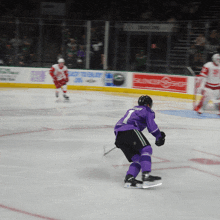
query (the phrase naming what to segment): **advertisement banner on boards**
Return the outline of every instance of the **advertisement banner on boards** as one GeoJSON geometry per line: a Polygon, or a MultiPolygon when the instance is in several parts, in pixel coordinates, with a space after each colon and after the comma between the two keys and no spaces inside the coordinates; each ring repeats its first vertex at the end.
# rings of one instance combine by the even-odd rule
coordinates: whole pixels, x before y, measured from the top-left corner
{"type": "Polygon", "coordinates": [[[69,80],[68,85],[73,85],[92,86],[106,86],[121,87],[125,87],[127,86],[126,81],[126,73],[124,73],[116,71],[108,71],[88,70],[71,70],[71,69],[68,71],[69,75],[69,80]]]}
{"type": "MultiPolygon", "coordinates": [[[[101,87],[106,86],[123,87],[127,87],[127,83],[128,75],[127,73],[123,73],[116,71],[106,71],[92,70],[72,69],[68,69],[69,80],[68,85],[91,86],[99,86],[101,87]]],[[[39,84],[54,84],[52,78],[49,73],[49,68],[40,68],[20,67],[0,67],[0,82],[9,83],[16,83],[39,84]]]]}
{"type": "Polygon", "coordinates": [[[0,82],[16,82],[17,79],[20,74],[20,71],[15,69],[12,69],[7,67],[5,68],[1,67],[0,70],[0,82]]]}
{"type": "Polygon", "coordinates": [[[0,82],[11,83],[27,83],[40,84],[38,83],[45,84],[49,84],[53,83],[52,80],[51,76],[49,74],[49,70],[45,68],[36,68],[12,67],[0,67],[0,82]]]}
{"type": "Polygon", "coordinates": [[[105,72],[104,81],[104,86],[122,87],[127,87],[127,77],[128,73],[122,72],[116,71],[118,72],[112,71],[108,71],[110,72],[105,72]]]}
{"type": "Polygon", "coordinates": [[[90,86],[103,86],[103,81],[104,73],[103,71],[91,70],[69,69],[68,72],[69,76],[69,80],[68,85],[73,85],[90,86]]]}
{"type": "Polygon", "coordinates": [[[162,75],[158,74],[149,74],[133,73],[133,88],[140,89],[158,90],[163,91],[176,92],[187,93],[187,77],[183,76],[162,75]]]}

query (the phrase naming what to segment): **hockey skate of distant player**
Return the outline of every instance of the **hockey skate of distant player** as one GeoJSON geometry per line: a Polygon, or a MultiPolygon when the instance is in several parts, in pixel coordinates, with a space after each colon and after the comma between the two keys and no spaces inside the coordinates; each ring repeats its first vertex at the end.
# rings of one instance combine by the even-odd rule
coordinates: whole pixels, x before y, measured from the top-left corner
{"type": "Polygon", "coordinates": [[[151,168],[151,162],[152,148],[149,142],[143,134],[142,132],[146,127],[151,134],[157,139],[155,143],[158,147],[164,145],[165,141],[165,133],[159,130],[158,126],[155,122],[155,113],[151,110],[153,103],[152,98],[146,95],[139,97],[138,101],[138,105],[128,110],[124,116],[119,120],[115,126],[114,130],[116,137],[115,143],[116,147],[120,148],[129,162],[131,162],[124,181],[124,188],[147,188],[161,185],[162,183],[161,177],[155,176],[150,176],[151,168]],[[141,170],[142,172],[142,181],[135,179],[141,170]]]}
{"type": "Polygon", "coordinates": [[[69,80],[68,74],[68,70],[66,66],[64,64],[65,62],[63,58],[61,58],[58,60],[58,64],[54,64],[51,68],[49,72],[50,72],[50,74],[53,79],[54,83],[56,87],[56,97],[59,97],[59,90],[61,89],[63,93],[63,97],[68,100],[69,98],[66,93],[67,93],[67,85],[66,85],[69,80]]]}
{"type": "Polygon", "coordinates": [[[216,100],[216,103],[214,103],[216,109],[220,114],[220,103],[217,101],[220,100],[220,55],[215,53],[212,57],[212,62],[208,62],[203,66],[201,71],[198,77],[201,78],[199,88],[201,91],[202,97],[199,103],[194,109],[198,114],[202,114],[202,113],[206,108],[207,105],[210,100],[216,100]]]}

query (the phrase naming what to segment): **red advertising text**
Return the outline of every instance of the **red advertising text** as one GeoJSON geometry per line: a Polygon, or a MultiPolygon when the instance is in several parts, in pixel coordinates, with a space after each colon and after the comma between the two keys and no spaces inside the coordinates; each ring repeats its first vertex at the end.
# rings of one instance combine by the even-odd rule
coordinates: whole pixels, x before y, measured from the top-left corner
{"type": "Polygon", "coordinates": [[[156,90],[165,91],[176,92],[187,93],[187,77],[176,76],[166,75],[146,74],[133,73],[133,88],[140,89],[145,89],[156,90]]]}

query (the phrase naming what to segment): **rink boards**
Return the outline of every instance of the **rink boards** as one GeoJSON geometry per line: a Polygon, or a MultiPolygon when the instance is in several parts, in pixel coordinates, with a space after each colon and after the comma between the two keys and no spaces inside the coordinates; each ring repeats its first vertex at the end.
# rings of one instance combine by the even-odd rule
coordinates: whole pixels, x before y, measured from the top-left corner
{"type": "MultiPolygon", "coordinates": [[[[152,95],[167,96],[188,99],[193,99],[194,89],[194,81],[195,77],[175,75],[162,74],[119,71],[107,71],[91,70],[73,69],[69,69],[69,75],[68,90],[84,90],[107,91],[111,92],[134,93],[144,94],[147,90],[147,94],[152,95]]],[[[40,68],[18,67],[6,67],[2,66],[0,69],[0,87],[15,87],[38,88],[55,88],[53,81],[49,73],[49,68],[40,68]]]]}

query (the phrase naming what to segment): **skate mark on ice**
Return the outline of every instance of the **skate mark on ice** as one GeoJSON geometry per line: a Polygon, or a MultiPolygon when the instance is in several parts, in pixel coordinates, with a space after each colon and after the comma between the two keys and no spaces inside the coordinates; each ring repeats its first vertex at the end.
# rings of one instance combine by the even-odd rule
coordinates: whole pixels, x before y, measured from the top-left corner
{"type": "Polygon", "coordinates": [[[75,130],[92,129],[100,129],[111,128],[112,130],[113,126],[105,125],[103,126],[80,126],[65,128],[58,129],[48,128],[44,128],[37,130],[33,130],[18,132],[13,133],[5,134],[0,135],[0,137],[10,136],[17,135],[27,134],[39,132],[53,131],[64,130],[75,130]]]}

